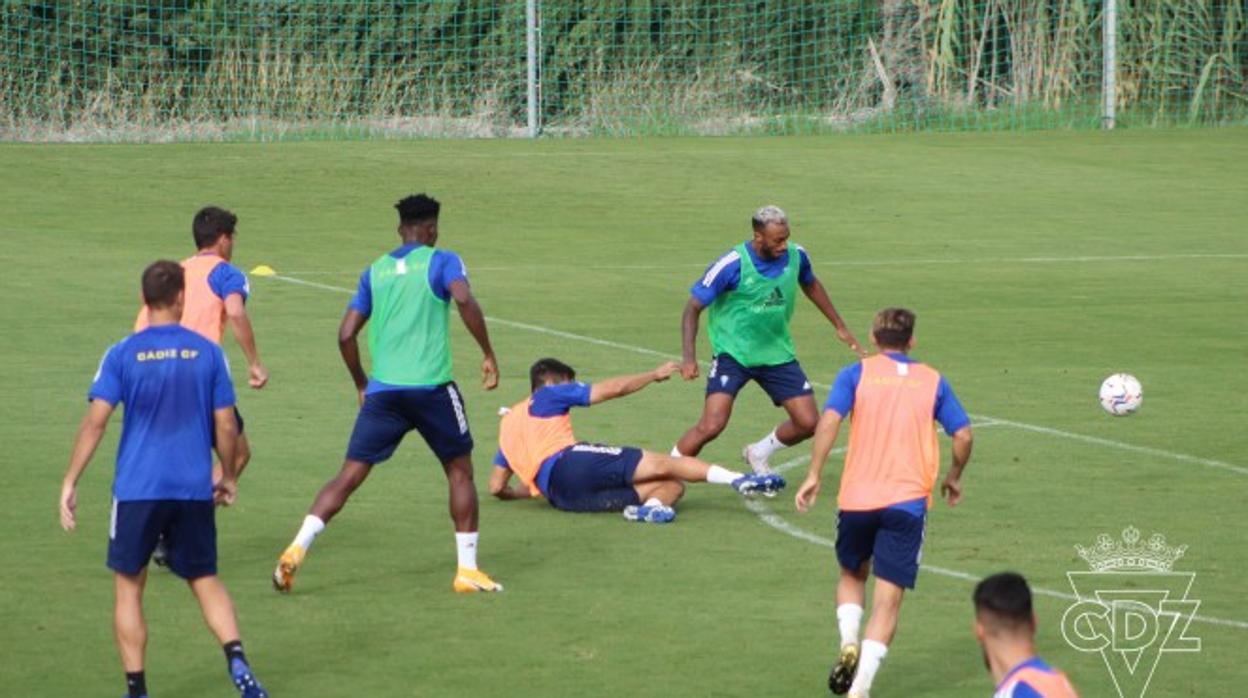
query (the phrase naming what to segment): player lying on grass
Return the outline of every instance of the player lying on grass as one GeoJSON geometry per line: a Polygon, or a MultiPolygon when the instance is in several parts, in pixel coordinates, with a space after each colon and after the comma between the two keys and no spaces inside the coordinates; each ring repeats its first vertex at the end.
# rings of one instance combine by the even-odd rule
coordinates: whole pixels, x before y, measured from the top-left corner
{"type": "Polygon", "coordinates": [[[629,447],[618,447],[579,442],[573,434],[570,412],[571,407],[585,407],[634,393],[653,383],[664,381],[680,369],[675,362],[666,363],[649,372],[612,378],[591,384],[575,382],[575,370],[558,360],[547,358],[535,362],[530,369],[531,396],[509,409],[500,422],[499,448],[489,486],[490,494],[504,500],[543,496],[558,510],[577,512],[622,511],[626,520],[665,524],[675,518],[674,504],[683,496],[686,482],[706,482],[731,486],[743,495],[759,493],[771,496],[784,487],[784,480],[775,474],[742,474],[690,457],[672,457],[629,447]],[[518,485],[508,485],[513,475],[521,481],[518,485]]]}
{"type": "Polygon", "coordinates": [[[124,403],[124,418],[116,461],[107,563],[115,578],[114,628],[130,698],[146,698],[145,661],[147,630],[142,604],[149,560],[160,536],[167,542],[170,569],[186,581],[200,605],[206,623],[224,649],[231,678],[243,698],[264,698],[268,695],[257,682],[243,653],[236,616],[229,594],[218,577],[214,503],[231,504],[236,496],[236,446],[235,395],[222,350],[207,338],[178,325],[184,308],[184,271],[175,261],[160,261],[146,268],[142,280],[143,297],[149,312],[149,325],[112,346],[104,355],[89,392],[89,406],[75,441],[60,497],[60,521],[66,532],[76,529],[76,485],[101,440],[111,414],[119,403],[124,403]],[[214,484],[211,452],[214,445],[223,467],[220,479],[214,484]]]}

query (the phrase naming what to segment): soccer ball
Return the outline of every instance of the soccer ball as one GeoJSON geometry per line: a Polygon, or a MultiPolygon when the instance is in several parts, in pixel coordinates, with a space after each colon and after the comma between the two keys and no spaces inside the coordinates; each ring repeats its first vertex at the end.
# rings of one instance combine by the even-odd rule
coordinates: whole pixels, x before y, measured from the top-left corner
{"type": "Polygon", "coordinates": [[[1138,379],[1128,373],[1116,373],[1105,379],[1100,388],[1099,396],[1101,405],[1105,411],[1114,416],[1123,416],[1131,414],[1138,410],[1142,402],[1142,387],[1138,379]]]}

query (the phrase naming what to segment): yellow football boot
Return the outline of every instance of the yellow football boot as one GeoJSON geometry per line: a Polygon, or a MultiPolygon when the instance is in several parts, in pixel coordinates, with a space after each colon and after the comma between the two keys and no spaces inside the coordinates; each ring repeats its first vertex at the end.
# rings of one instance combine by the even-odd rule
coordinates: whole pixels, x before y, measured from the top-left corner
{"type": "Polygon", "coordinates": [[[292,543],[282,554],[273,575],[273,583],[275,590],[284,593],[289,593],[292,589],[294,577],[306,554],[302,546],[292,543]]]}
{"type": "Polygon", "coordinates": [[[503,586],[493,580],[486,574],[479,570],[459,567],[453,582],[453,590],[458,593],[495,592],[503,592],[503,586]]]}

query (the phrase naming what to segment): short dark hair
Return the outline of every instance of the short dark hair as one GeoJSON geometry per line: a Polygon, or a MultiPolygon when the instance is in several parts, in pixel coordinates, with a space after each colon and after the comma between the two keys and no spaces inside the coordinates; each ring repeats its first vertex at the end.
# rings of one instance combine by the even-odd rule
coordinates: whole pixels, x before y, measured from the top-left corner
{"type": "Polygon", "coordinates": [[[438,218],[440,210],[440,203],[435,199],[423,193],[406,196],[395,204],[402,224],[416,224],[438,218]]]}
{"type": "Polygon", "coordinates": [[[237,216],[230,211],[214,206],[206,206],[196,213],[193,220],[192,230],[197,249],[203,249],[215,244],[222,235],[233,235],[237,224],[237,216]]]}
{"type": "Polygon", "coordinates": [[[531,391],[536,391],[545,384],[547,380],[554,378],[565,379],[569,381],[576,379],[576,372],[572,367],[554,358],[543,358],[535,362],[530,369],[531,391]]]}
{"type": "Polygon", "coordinates": [[[912,337],[916,318],[914,313],[908,309],[897,307],[889,307],[878,312],[874,320],[872,332],[877,342],[881,347],[892,348],[905,348],[912,337]]]}
{"type": "Polygon", "coordinates": [[[142,290],[144,303],[151,308],[165,308],[171,306],[176,302],[178,294],[183,291],[185,285],[183,268],[176,262],[165,260],[160,260],[149,265],[142,274],[142,290]]]}
{"type": "Polygon", "coordinates": [[[988,614],[992,620],[1000,625],[1013,628],[1030,627],[1034,621],[1031,591],[1024,577],[1016,572],[1003,572],[986,577],[978,583],[973,593],[973,600],[977,614],[988,614]]]}

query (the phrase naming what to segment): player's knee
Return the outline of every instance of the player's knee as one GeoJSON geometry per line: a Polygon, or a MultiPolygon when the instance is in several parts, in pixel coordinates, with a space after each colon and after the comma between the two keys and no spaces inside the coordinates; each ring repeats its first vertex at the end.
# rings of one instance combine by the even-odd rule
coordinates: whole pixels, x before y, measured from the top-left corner
{"type": "Polygon", "coordinates": [[[456,458],[444,464],[444,468],[448,481],[452,484],[471,484],[473,481],[473,473],[470,459],[466,457],[456,458]]]}
{"type": "Polygon", "coordinates": [[[792,421],[798,436],[803,440],[812,437],[815,431],[818,423],[818,414],[810,413],[812,414],[801,414],[792,418],[792,421]]]}
{"type": "Polygon", "coordinates": [[[680,481],[672,481],[672,496],[671,501],[674,503],[680,500],[684,496],[686,489],[685,483],[680,481]]]}
{"type": "Polygon", "coordinates": [[[725,415],[714,414],[703,416],[699,422],[697,428],[701,436],[706,440],[713,439],[719,436],[726,427],[728,419],[725,415]]]}

